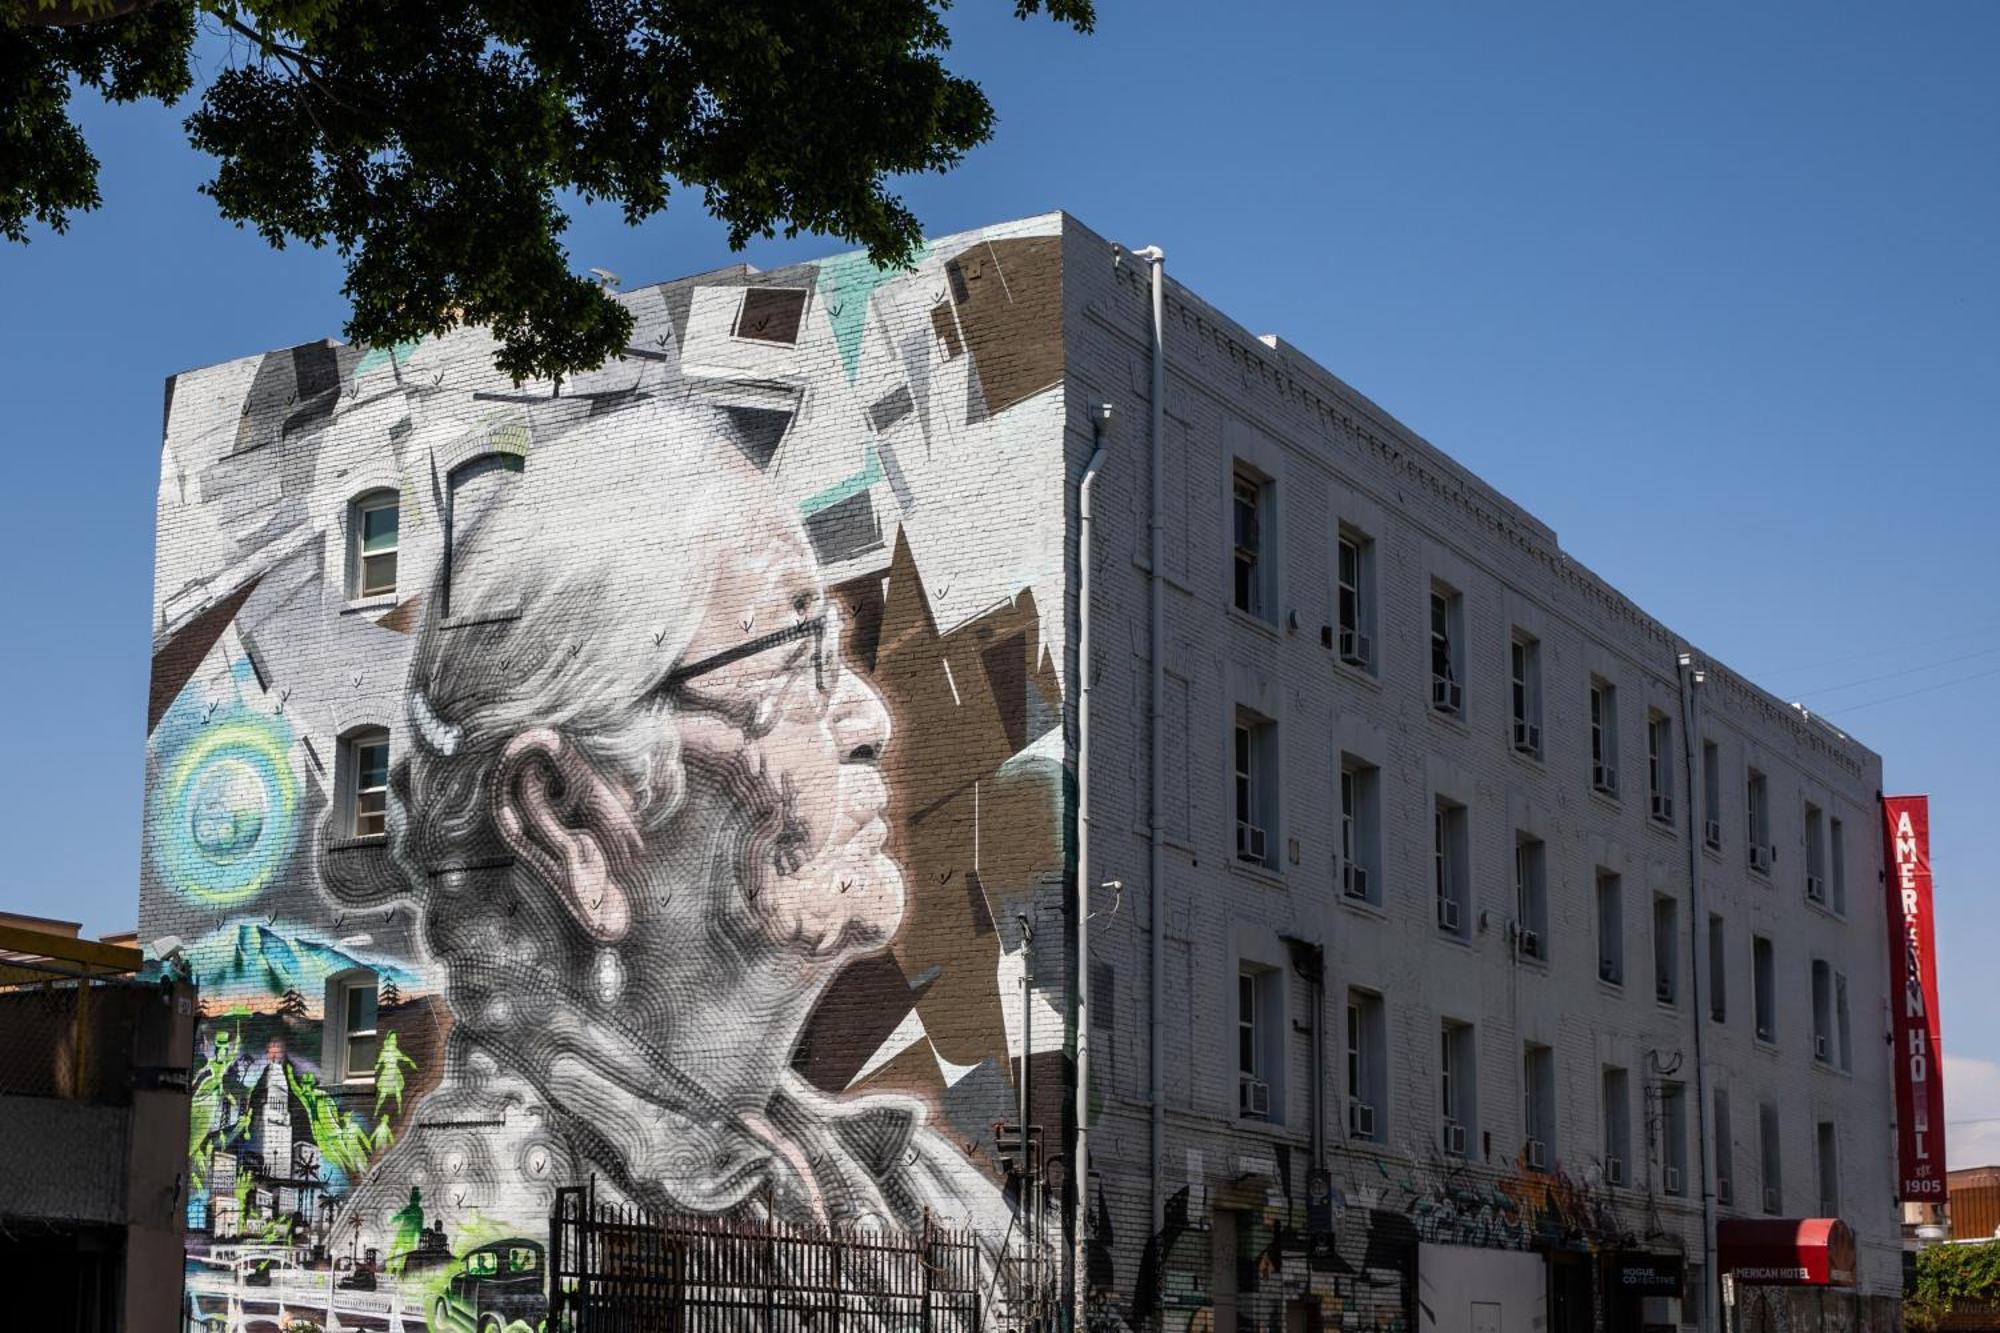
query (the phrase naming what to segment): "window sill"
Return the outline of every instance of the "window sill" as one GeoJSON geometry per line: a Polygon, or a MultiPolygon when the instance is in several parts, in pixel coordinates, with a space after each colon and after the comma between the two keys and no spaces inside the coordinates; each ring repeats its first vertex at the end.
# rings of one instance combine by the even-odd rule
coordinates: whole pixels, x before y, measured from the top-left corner
{"type": "Polygon", "coordinates": [[[1656,833],[1664,837],[1677,840],[1679,833],[1678,827],[1672,822],[1654,817],[1649,814],[1646,820],[1647,827],[1656,833]]]}
{"type": "Polygon", "coordinates": [[[1514,761],[1541,775],[1546,775],[1547,771],[1546,755],[1538,751],[1525,751],[1514,746],[1509,739],[1508,750],[1514,761]]]}
{"type": "Polygon", "coordinates": [[[1283,889],[1287,884],[1282,872],[1231,856],[1226,863],[1226,867],[1229,872],[1267,887],[1283,889]]]}
{"type": "Polygon", "coordinates": [[[1592,798],[1614,811],[1622,813],[1623,809],[1622,800],[1616,790],[1608,790],[1592,785],[1590,789],[1590,794],[1592,798]]]}
{"type": "Polygon", "coordinates": [[[1449,944],[1469,952],[1474,950],[1475,946],[1469,935],[1463,932],[1455,932],[1446,930],[1440,927],[1434,927],[1432,934],[1437,941],[1449,944]]]}
{"type": "Polygon", "coordinates": [[[1283,633],[1278,624],[1258,614],[1241,610],[1232,601],[1224,604],[1227,615],[1233,621],[1277,641],[1283,637],[1283,633]]]}
{"type": "Polygon", "coordinates": [[[1844,1070],[1829,1061],[1815,1058],[1812,1063],[1815,1070],[1822,1073],[1839,1078],[1851,1080],[1853,1076],[1851,1070],[1844,1070]]]}
{"type": "Polygon", "coordinates": [[[1656,996],[1655,1003],[1656,1010],[1664,1013],[1679,1014],[1680,1008],[1677,999],[1661,999],[1656,996]]]}
{"type": "Polygon", "coordinates": [[[519,620],[523,614],[517,606],[477,616],[445,617],[439,627],[444,630],[453,630],[493,624],[509,623],[519,620]]]}
{"type": "Polygon", "coordinates": [[[324,850],[331,854],[339,854],[387,848],[389,836],[385,833],[372,835],[329,837],[324,844],[324,850]]]}
{"type": "Polygon", "coordinates": [[[1353,898],[1341,892],[1337,898],[1342,907],[1360,917],[1380,922],[1387,923],[1391,918],[1382,904],[1374,900],[1353,898]]]}
{"type": "Polygon", "coordinates": [[[368,614],[392,609],[400,604],[401,598],[395,593],[348,599],[339,611],[340,615],[353,615],[368,614]]]}
{"type": "Polygon", "coordinates": [[[1381,681],[1373,663],[1360,665],[1342,660],[1336,652],[1331,655],[1336,674],[1357,683],[1380,691],[1381,681]]]}
{"type": "Polygon", "coordinates": [[[1848,921],[1847,913],[1836,910],[1832,906],[1818,902],[1808,897],[1804,897],[1803,901],[1810,910],[1826,918],[1844,924],[1848,921]]]}
{"type": "Polygon", "coordinates": [[[1521,966],[1545,976],[1549,975],[1551,971],[1551,961],[1545,957],[1523,953],[1516,949],[1513,955],[1514,961],[1521,966]]]}
{"type": "Polygon", "coordinates": [[[1705,854],[1719,864],[1724,863],[1723,848],[1718,844],[1712,844],[1703,839],[1702,849],[1705,854]]]}
{"type": "Polygon", "coordinates": [[[1448,727],[1465,736],[1470,736],[1471,728],[1465,717],[1463,709],[1453,713],[1431,706],[1427,697],[1424,699],[1425,710],[1432,720],[1448,727]]]}
{"type": "Polygon", "coordinates": [[[1754,1050],[1761,1052],[1775,1058],[1781,1054],[1781,1049],[1775,1042],[1761,1037],[1753,1036],[1752,1044],[1754,1050]]]}

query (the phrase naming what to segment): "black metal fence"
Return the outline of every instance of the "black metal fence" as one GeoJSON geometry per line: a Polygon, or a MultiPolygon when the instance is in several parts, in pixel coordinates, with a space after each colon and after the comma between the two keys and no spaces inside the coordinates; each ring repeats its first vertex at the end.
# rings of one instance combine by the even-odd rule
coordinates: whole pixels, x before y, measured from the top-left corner
{"type": "Polygon", "coordinates": [[[682,1215],[661,1218],[634,1206],[599,1202],[589,1187],[560,1188],[551,1219],[550,1274],[551,1328],[576,1333],[980,1333],[992,1272],[975,1233],[924,1226],[920,1232],[821,1231],[682,1215]]]}

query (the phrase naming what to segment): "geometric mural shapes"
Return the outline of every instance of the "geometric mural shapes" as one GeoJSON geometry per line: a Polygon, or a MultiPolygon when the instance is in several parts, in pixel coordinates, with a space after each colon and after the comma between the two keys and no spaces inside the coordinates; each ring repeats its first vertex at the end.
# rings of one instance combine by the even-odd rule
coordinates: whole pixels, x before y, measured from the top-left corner
{"type": "Polygon", "coordinates": [[[946,267],[960,328],[978,373],[985,416],[993,416],[1062,380],[1064,361],[1061,315],[1061,237],[1043,236],[982,241],[957,255],[946,267]]]}
{"type": "Polygon", "coordinates": [[[804,289],[746,286],[732,334],[738,338],[784,345],[796,345],[804,315],[808,293],[804,289]]]}
{"type": "Polygon", "coordinates": [[[149,735],[211,650],[263,577],[260,573],[250,578],[241,586],[182,626],[153,655],[148,701],[147,731],[149,735]]]}

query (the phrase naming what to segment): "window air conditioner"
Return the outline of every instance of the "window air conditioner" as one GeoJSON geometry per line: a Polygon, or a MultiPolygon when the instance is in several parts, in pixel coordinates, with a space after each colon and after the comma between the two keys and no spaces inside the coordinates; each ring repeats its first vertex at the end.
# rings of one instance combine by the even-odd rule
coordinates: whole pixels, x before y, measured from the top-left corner
{"type": "Polygon", "coordinates": [[[1262,863],[1266,860],[1266,835],[1262,828],[1247,822],[1239,821],[1237,827],[1237,852],[1239,859],[1262,863]]]}
{"type": "Polygon", "coordinates": [[[1371,659],[1372,646],[1369,636],[1352,629],[1342,629],[1339,633],[1339,657],[1344,663],[1366,667],[1371,659]]]}
{"type": "Polygon", "coordinates": [[[1545,1142],[1537,1138],[1530,1138],[1526,1145],[1527,1166],[1532,1170],[1541,1171],[1547,1168],[1547,1155],[1545,1142]]]}
{"type": "Polygon", "coordinates": [[[1765,1186],[1763,1192],[1763,1203],[1764,1211],[1769,1214],[1777,1214],[1780,1210],[1779,1190],[1773,1186],[1765,1186]]]}
{"type": "Polygon", "coordinates": [[[1654,820],[1665,823],[1671,823],[1673,816],[1673,802],[1672,797],[1661,793],[1654,793],[1651,798],[1651,815],[1654,820]]]}
{"type": "Polygon", "coordinates": [[[1456,714],[1461,710],[1462,692],[1459,684],[1447,677],[1433,675],[1432,704],[1435,711],[1456,714]]]}
{"type": "Polygon", "coordinates": [[[1706,819],[1704,826],[1704,838],[1707,845],[1711,848],[1719,850],[1722,839],[1720,821],[1713,819],[1706,819]]]}
{"type": "Polygon", "coordinates": [[[1535,755],[1540,753],[1541,748],[1540,727],[1522,720],[1513,723],[1513,746],[1515,750],[1526,754],[1535,755]]]}
{"type": "Polygon", "coordinates": [[[1454,898],[1442,897],[1437,900],[1438,923],[1441,929],[1455,933],[1460,931],[1460,910],[1458,902],[1454,898]]]}
{"type": "Polygon", "coordinates": [[[1270,1112],[1270,1090],[1269,1083],[1246,1074],[1239,1078],[1239,1113],[1243,1118],[1268,1119],[1270,1112]]]}
{"type": "Polygon", "coordinates": [[[1342,860],[1339,865],[1342,890],[1346,897],[1365,901],[1368,896],[1368,876],[1366,867],[1357,864],[1351,860],[1342,860]]]}
{"type": "Polygon", "coordinates": [[[1656,979],[1656,998],[1662,1003],[1671,1003],[1674,998],[1674,988],[1673,979],[1668,976],[1662,976],[1656,979]]]}
{"type": "Polygon", "coordinates": [[[1613,984],[1620,984],[1617,965],[1615,960],[1607,957],[1601,957],[1599,963],[1599,976],[1602,981],[1613,984]]]}
{"type": "Polygon", "coordinates": [[[1592,767],[1592,777],[1593,787],[1599,792],[1615,795],[1617,790],[1617,774],[1614,766],[1603,763],[1594,763],[1592,767]]]}
{"type": "Polygon", "coordinates": [[[1461,1157],[1466,1156],[1467,1137],[1466,1126],[1451,1120],[1446,1120],[1443,1129],[1444,1151],[1449,1155],[1461,1157]]]}
{"type": "Polygon", "coordinates": [[[1624,1164],[1621,1158],[1614,1156],[1610,1156],[1605,1159],[1604,1166],[1604,1174],[1607,1185],[1623,1185],[1625,1181],[1625,1171],[1624,1164]]]}
{"type": "Polygon", "coordinates": [[[1768,1044],[1775,1041],[1773,1029],[1769,1026],[1764,1024],[1758,1024],[1755,1033],[1757,1039],[1768,1044]]]}
{"type": "Polygon", "coordinates": [[[1718,1204],[1729,1207],[1732,1203],[1733,1193],[1729,1176],[1718,1176],[1716,1184],[1716,1197],[1718,1204]]]}
{"type": "Polygon", "coordinates": [[[1348,1107],[1349,1111],[1349,1132],[1351,1137],[1372,1140],[1375,1136],[1375,1110],[1372,1105],[1355,1098],[1350,1098],[1348,1107]]]}
{"type": "Polygon", "coordinates": [[[1539,936],[1538,932],[1532,929],[1522,928],[1518,934],[1519,951],[1523,956],[1539,959],[1543,958],[1539,936]]]}
{"type": "Polygon", "coordinates": [[[1666,1193],[1677,1195],[1681,1192],[1681,1172],[1679,1168],[1667,1165],[1663,1170],[1663,1185],[1666,1193]]]}
{"type": "Polygon", "coordinates": [[[1823,1034],[1814,1034],[1814,1046],[1815,1058],[1823,1063],[1828,1060],[1828,1038],[1823,1034]]]}
{"type": "Polygon", "coordinates": [[[1825,895],[1824,883],[1820,876],[1812,874],[1807,874],[1805,884],[1805,890],[1808,900],[1817,903],[1824,904],[1826,900],[1825,895]]]}
{"type": "Polygon", "coordinates": [[[1765,844],[1751,843],[1748,849],[1748,860],[1750,868],[1761,873],[1768,873],[1771,863],[1771,851],[1765,844]]]}

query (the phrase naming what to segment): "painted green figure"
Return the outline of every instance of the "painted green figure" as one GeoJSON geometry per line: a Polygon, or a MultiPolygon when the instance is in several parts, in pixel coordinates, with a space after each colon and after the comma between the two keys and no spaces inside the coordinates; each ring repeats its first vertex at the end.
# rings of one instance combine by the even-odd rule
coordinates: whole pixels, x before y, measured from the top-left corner
{"type": "MultiPolygon", "coordinates": [[[[397,1114],[401,1111],[402,1096],[406,1086],[404,1068],[415,1069],[416,1063],[400,1051],[398,1034],[392,1030],[383,1034],[375,1070],[376,1091],[375,1112],[379,1120],[385,1102],[393,1098],[397,1114]]],[[[386,1120],[377,1129],[377,1137],[384,1137],[386,1120]]]]}

